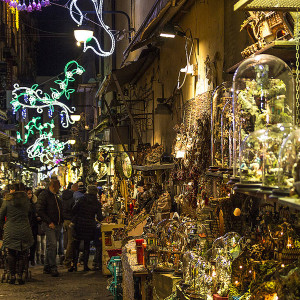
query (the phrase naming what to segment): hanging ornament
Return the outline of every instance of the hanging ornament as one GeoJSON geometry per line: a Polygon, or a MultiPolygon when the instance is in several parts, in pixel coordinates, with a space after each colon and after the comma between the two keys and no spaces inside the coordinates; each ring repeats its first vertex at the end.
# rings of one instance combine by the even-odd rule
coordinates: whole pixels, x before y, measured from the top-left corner
{"type": "MultiPolygon", "coordinates": [[[[93,3],[96,14],[99,22],[104,31],[107,33],[111,41],[111,47],[109,51],[105,51],[102,49],[100,44],[97,38],[94,37],[94,36],[85,41],[84,40],[84,45],[83,52],[85,52],[89,49],[91,49],[96,54],[99,56],[107,57],[113,54],[113,53],[115,49],[115,39],[113,34],[107,25],[104,23],[103,18],[103,0],[98,1],[96,0],[91,0],[93,3]],[[90,43],[93,41],[95,42],[95,46],[94,46],[90,43]]],[[[81,26],[83,21],[84,16],[82,12],[78,6],[77,5],[77,1],[79,0],[72,0],[69,7],[71,17],[77,25],[81,26]]]]}
{"type": "Polygon", "coordinates": [[[41,11],[43,6],[44,7],[51,5],[49,0],[41,0],[43,1],[37,0],[23,0],[22,4],[21,1],[21,0],[18,1],[14,0],[0,0],[6,3],[12,8],[16,9],[19,11],[28,11],[26,12],[41,11]]]}

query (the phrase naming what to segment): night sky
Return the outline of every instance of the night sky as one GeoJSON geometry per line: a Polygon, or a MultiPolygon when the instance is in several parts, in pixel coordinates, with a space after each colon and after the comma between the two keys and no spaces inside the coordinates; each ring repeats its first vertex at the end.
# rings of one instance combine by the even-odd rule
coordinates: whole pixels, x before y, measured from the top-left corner
{"type": "MultiPolygon", "coordinates": [[[[71,60],[76,60],[82,53],[82,49],[76,46],[76,41],[74,37],[73,31],[76,25],[71,18],[68,9],[54,5],[53,5],[43,8],[41,12],[35,12],[38,20],[37,29],[44,30],[39,32],[40,36],[40,41],[38,47],[38,55],[37,59],[38,69],[38,76],[54,76],[62,72],[65,64],[71,60]],[[47,33],[43,31],[51,32],[54,34],[47,33]]],[[[64,6],[66,0],[56,2],[64,6]]]]}

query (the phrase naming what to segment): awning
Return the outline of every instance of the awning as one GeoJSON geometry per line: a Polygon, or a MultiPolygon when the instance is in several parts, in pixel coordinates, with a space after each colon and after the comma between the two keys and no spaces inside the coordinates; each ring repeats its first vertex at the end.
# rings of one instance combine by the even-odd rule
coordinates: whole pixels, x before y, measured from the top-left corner
{"type": "Polygon", "coordinates": [[[159,48],[150,48],[142,51],[142,52],[138,60],[130,63],[122,68],[114,70],[108,75],[105,78],[101,84],[96,94],[96,97],[100,97],[102,95],[112,91],[116,91],[117,89],[112,75],[115,74],[117,78],[120,85],[121,86],[128,83],[135,84],[141,76],[147,70],[159,53],[159,48]]]}
{"type": "Polygon", "coordinates": [[[135,50],[152,42],[157,32],[164,27],[165,24],[169,22],[172,18],[180,12],[185,4],[193,4],[196,0],[157,0],[142,24],[132,39],[132,41],[124,52],[124,61],[126,60],[130,52],[135,50]]]}

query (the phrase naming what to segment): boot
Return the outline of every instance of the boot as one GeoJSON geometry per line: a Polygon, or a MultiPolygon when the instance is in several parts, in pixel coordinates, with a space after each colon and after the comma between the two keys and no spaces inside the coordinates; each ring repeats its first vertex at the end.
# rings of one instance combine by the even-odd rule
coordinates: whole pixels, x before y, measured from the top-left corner
{"type": "Polygon", "coordinates": [[[42,253],[41,258],[41,264],[44,265],[44,255],[42,253]]]}
{"type": "Polygon", "coordinates": [[[19,285],[21,285],[25,284],[25,280],[23,278],[23,273],[19,273],[18,275],[17,273],[17,280],[19,285]]]}
{"type": "Polygon", "coordinates": [[[10,277],[9,282],[11,284],[15,284],[16,278],[15,276],[16,272],[16,251],[9,249],[6,248],[6,252],[7,260],[8,269],[10,277]]]}
{"type": "Polygon", "coordinates": [[[20,286],[26,282],[23,280],[23,275],[25,268],[26,265],[28,260],[28,255],[27,251],[26,251],[19,253],[18,269],[17,280],[20,286]]]}

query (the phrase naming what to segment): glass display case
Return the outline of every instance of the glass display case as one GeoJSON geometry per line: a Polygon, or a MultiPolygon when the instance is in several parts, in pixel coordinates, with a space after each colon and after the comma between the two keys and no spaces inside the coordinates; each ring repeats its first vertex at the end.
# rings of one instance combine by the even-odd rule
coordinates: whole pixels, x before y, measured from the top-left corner
{"type": "Polygon", "coordinates": [[[281,147],[279,155],[279,160],[278,183],[279,189],[278,193],[280,193],[288,195],[292,187],[295,186],[297,191],[298,184],[300,181],[300,128],[291,133],[284,141],[281,147]]]}
{"type": "MultiPolygon", "coordinates": [[[[238,168],[242,144],[242,142],[248,135],[256,130],[266,129],[268,126],[282,123],[294,125],[294,80],[292,72],[288,65],[279,58],[265,54],[251,57],[243,61],[236,71],[234,76],[233,89],[233,151],[234,178],[238,175],[238,168]]],[[[261,182],[261,177],[256,179],[261,182]]]]}
{"type": "Polygon", "coordinates": [[[277,124],[271,126],[266,129],[257,130],[248,135],[248,137],[243,141],[241,149],[239,173],[241,184],[237,185],[236,188],[253,189],[259,189],[262,191],[271,193],[272,189],[278,188],[278,173],[279,167],[278,162],[280,149],[284,140],[296,127],[289,124],[277,124]]]}
{"type": "Polygon", "coordinates": [[[160,222],[157,226],[157,241],[158,263],[155,269],[156,271],[173,272],[180,272],[180,261],[183,254],[186,250],[187,242],[187,237],[184,233],[179,230],[180,223],[176,220],[164,220],[160,222]]]}
{"type": "Polygon", "coordinates": [[[218,86],[215,90],[212,96],[211,107],[211,164],[210,171],[228,171],[232,166],[232,139],[233,135],[232,126],[232,82],[225,82],[218,86]]]}

